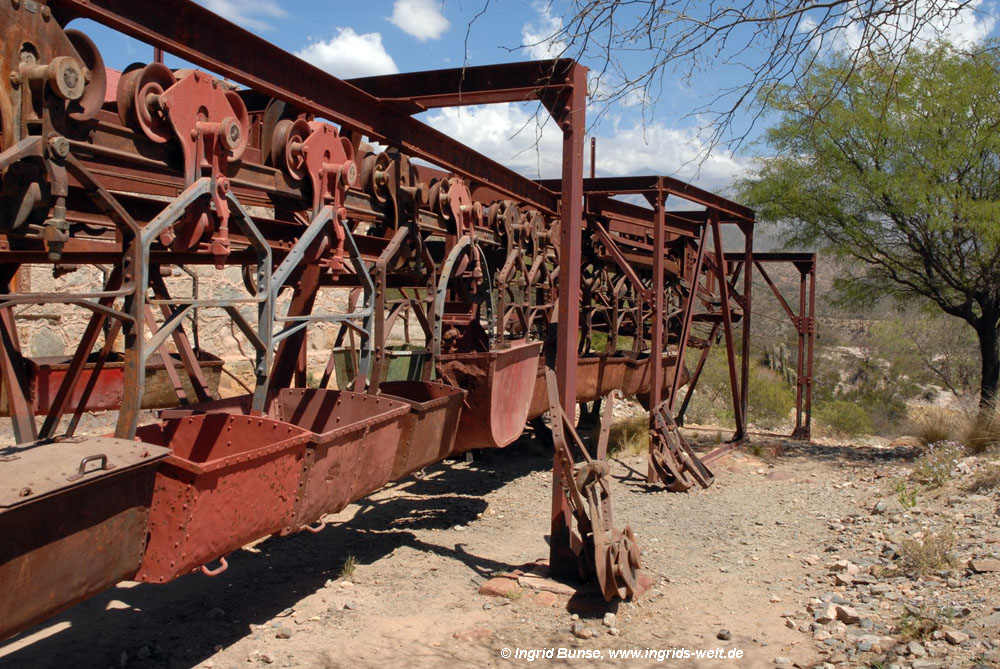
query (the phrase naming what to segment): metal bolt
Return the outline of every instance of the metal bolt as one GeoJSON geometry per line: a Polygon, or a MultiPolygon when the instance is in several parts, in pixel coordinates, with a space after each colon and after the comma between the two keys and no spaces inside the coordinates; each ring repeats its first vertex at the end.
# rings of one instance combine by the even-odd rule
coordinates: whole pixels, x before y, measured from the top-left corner
{"type": "Polygon", "coordinates": [[[16,10],[20,8],[20,0],[11,0],[11,4],[14,10],[15,9],[16,10]]]}
{"type": "Polygon", "coordinates": [[[16,71],[11,71],[9,76],[11,84],[16,87],[20,85],[22,81],[22,77],[20,73],[16,71]]]}
{"type": "Polygon", "coordinates": [[[229,133],[229,138],[233,145],[238,144],[241,138],[241,132],[240,128],[237,124],[233,124],[230,128],[229,133]]]}
{"type": "Polygon", "coordinates": [[[80,76],[80,72],[73,68],[66,68],[63,73],[63,83],[69,88],[75,88],[79,82],[80,76]]]}
{"type": "Polygon", "coordinates": [[[42,6],[41,14],[44,21],[48,21],[51,17],[51,9],[48,5],[42,6]]]}
{"type": "Polygon", "coordinates": [[[49,150],[56,156],[60,158],[64,158],[69,154],[70,146],[69,142],[64,136],[54,136],[49,139],[48,144],[49,150]]]}

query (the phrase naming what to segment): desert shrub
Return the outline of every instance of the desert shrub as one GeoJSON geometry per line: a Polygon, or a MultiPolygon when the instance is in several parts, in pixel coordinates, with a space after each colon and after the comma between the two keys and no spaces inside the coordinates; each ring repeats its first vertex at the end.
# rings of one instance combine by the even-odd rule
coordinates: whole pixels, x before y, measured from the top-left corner
{"type": "Polygon", "coordinates": [[[615,421],[610,428],[608,448],[609,454],[613,455],[619,453],[637,455],[647,451],[649,444],[649,435],[648,431],[649,419],[648,413],[628,417],[615,421]]]}
{"type": "MultiPolygon", "coordinates": [[[[731,425],[734,420],[728,365],[725,350],[721,347],[715,347],[709,354],[686,413],[691,422],[706,424],[716,424],[731,425]]],[[[793,389],[783,380],[782,375],[755,363],[750,366],[748,405],[748,420],[758,426],[767,429],[776,428],[788,422],[795,399],[793,389]]]]}
{"type": "Polygon", "coordinates": [[[863,434],[869,434],[873,432],[873,425],[870,415],[860,406],[854,402],[841,399],[836,399],[819,403],[815,406],[814,415],[817,421],[823,426],[842,436],[851,437],[863,434]]]}
{"type": "Polygon", "coordinates": [[[789,416],[795,404],[795,396],[793,391],[785,382],[781,376],[766,368],[755,366],[751,366],[748,401],[748,419],[760,427],[771,429],[781,426],[789,420],[789,416]]]}
{"type": "Polygon", "coordinates": [[[701,388],[699,383],[699,387],[694,393],[686,413],[686,419],[690,422],[709,425],[728,425],[734,422],[734,414],[732,410],[730,396],[728,395],[721,397],[711,393],[701,388]]]}
{"type": "Polygon", "coordinates": [[[941,614],[924,609],[915,610],[908,607],[896,624],[896,632],[903,641],[932,638],[933,633],[942,627],[948,619],[941,614]]]}
{"type": "Polygon", "coordinates": [[[844,397],[863,409],[867,415],[872,428],[866,433],[887,436],[898,436],[900,426],[904,423],[908,415],[908,406],[905,401],[908,395],[897,393],[895,389],[888,387],[877,387],[854,392],[844,397]]]}
{"type": "Polygon", "coordinates": [[[952,552],[955,545],[955,537],[951,532],[944,531],[937,533],[930,533],[920,538],[908,538],[901,540],[898,544],[898,550],[900,565],[905,572],[911,575],[921,575],[937,571],[956,564],[956,560],[952,552]]]}

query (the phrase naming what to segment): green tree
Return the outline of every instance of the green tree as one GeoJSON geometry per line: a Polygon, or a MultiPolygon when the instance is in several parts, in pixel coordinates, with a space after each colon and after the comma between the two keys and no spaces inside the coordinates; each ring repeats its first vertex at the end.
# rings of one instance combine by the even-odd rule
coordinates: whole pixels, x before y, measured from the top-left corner
{"type": "Polygon", "coordinates": [[[901,375],[921,386],[936,385],[948,390],[958,399],[973,395],[979,389],[979,359],[975,334],[964,322],[946,315],[925,310],[911,310],[873,324],[868,334],[869,345],[878,357],[888,362],[891,372],[901,375]]]}
{"type": "Polygon", "coordinates": [[[837,277],[835,287],[845,303],[872,305],[887,297],[906,303],[929,304],[968,323],[977,335],[981,360],[980,407],[985,407],[996,397],[1000,370],[998,331],[1000,315],[1000,99],[1000,58],[993,45],[962,55],[945,44],[927,52],[911,51],[898,68],[883,68],[876,59],[853,65],[836,59],[766,97],[768,109],[780,118],[765,136],[772,155],[762,160],[758,170],[739,185],[744,202],[757,209],[759,220],[787,223],[790,230],[789,244],[821,245],[858,269],[856,274],[837,277]]]}

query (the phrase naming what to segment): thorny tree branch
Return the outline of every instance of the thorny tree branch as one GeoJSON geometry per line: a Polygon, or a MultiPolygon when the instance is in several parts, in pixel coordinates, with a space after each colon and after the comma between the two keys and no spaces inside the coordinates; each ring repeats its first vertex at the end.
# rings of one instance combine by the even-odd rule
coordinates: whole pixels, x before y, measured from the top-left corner
{"type": "Polygon", "coordinates": [[[747,0],[734,4],[711,0],[565,0],[569,8],[560,13],[554,0],[548,0],[545,10],[565,17],[558,28],[533,44],[523,44],[521,49],[546,45],[560,57],[572,57],[589,66],[598,85],[591,97],[606,109],[616,104],[641,102],[644,122],[651,117],[673,75],[679,75],[684,83],[713,91],[704,104],[689,114],[699,120],[707,151],[723,143],[735,150],[747,139],[766,108],[767,99],[776,84],[797,82],[819,58],[834,48],[854,63],[875,58],[891,71],[910,49],[940,37],[959,16],[979,13],[980,0],[747,0]],[[717,89],[707,74],[728,67],[744,74],[737,83],[717,89]],[[736,125],[737,114],[748,113],[748,123],[736,125]]]}

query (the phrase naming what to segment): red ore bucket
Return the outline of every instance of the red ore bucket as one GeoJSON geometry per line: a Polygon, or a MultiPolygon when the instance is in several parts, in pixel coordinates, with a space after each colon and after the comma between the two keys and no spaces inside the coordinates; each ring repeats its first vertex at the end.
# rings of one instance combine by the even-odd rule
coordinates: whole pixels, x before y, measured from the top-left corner
{"type": "MultiPolygon", "coordinates": [[[[292,389],[272,390],[267,396],[265,414],[270,418],[287,423],[306,432],[308,439],[294,510],[281,533],[292,533],[330,513],[339,511],[352,502],[373,492],[392,480],[392,470],[402,430],[401,420],[410,407],[400,400],[363,393],[323,389],[292,389]]],[[[187,415],[202,412],[249,413],[252,396],[244,395],[163,412],[161,416],[187,415]]]]}
{"type": "Polygon", "coordinates": [[[166,582],[188,573],[253,541],[279,532],[287,526],[296,502],[309,432],[299,427],[263,417],[224,413],[206,413],[172,418],[157,424],[140,427],[136,435],[142,441],[170,447],[171,451],[157,472],[150,515],[150,539],[136,580],[147,582],[166,582]]]}
{"type": "Polygon", "coordinates": [[[132,578],[142,561],[157,463],[167,456],[167,449],[133,441],[102,437],[92,437],[42,444],[24,444],[0,449],[0,552],[0,641],[124,580],[132,578]]]}
{"type": "Polygon", "coordinates": [[[524,431],[536,381],[539,353],[543,343],[520,341],[507,348],[480,353],[461,353],[440,355],[437,362],[440,378],[469,392],[461,416],[454,452],[459,453],[478,448],[494,448],[506,446],[518,438],[524,431]]]}
{"type": "Polygon", "coordinates": [[[442,460],[452,454],[466,392],[460,388],[439,383],[401,381],[381,383],[379,390],[385,396],[403,401],[410,406],[410,412],[402,419],[402,430],[391,476],[394,481],[428,465],[442,460]]]}

